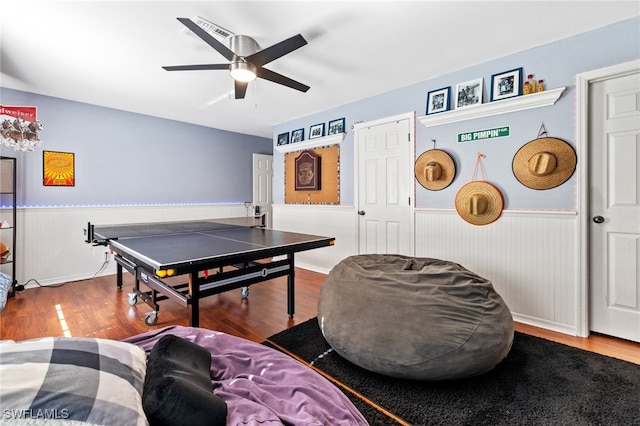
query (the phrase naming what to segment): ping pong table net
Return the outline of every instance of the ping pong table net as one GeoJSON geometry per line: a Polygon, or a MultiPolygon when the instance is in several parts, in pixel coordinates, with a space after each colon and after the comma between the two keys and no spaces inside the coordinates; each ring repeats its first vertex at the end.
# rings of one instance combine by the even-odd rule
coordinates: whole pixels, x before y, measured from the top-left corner
{"type": "Polygon", "coordinates": [[[108,245],[110,239],[134,236],[151,235],[160,235],[168,233],[181,233],[198,232],[237,228],[265,228],[266,226],[264,214],[257,216],[250,216],[226,218],[219,218],[203,220],[159,222],[100,225],[96,225],[89,222],[85,230],[86,238],[85,242],[95,246],[100,245],[108,245]]]}

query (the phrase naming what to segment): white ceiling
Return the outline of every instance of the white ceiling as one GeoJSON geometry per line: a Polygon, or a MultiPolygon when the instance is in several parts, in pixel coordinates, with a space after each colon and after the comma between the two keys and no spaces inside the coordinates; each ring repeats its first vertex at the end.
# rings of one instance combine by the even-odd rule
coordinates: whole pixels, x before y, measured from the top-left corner
{"type": "Polygon", "coordinates": [[[1,0],[0,85],[4,87],[243,133],[272,138],[272,126],[299,117],[402,87],[462,68],[594,29],[640,14],[639,1],[346,1],[113,1],[1,0]],[[272,70],[311,86],[306,94],[263,80],[250,83],[245,100],[233,100],[233,82],[226,71],[194,71],[166,72],[161,66],[227,62],[222,56],[187,30],[176,18],[201,16],[235,33],[251,36],[264,48],[301,32],[309,44],[267,65],[272,70]]]}

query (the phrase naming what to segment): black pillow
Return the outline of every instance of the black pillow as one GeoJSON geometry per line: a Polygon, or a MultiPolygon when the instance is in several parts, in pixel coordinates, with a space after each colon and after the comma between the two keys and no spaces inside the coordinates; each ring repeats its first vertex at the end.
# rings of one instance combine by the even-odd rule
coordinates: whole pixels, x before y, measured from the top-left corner
{"type": "Polygon", "coordinates": [[[142,398],[144,411],[151,426],[210,425],[226,425],[227,407],[225,401],[213,394],[213,387],[210,376],[211,354],[204,348],[194,343],[173,335],[166,335],[155,344],[148,358],[147,369],[142,398]]]}

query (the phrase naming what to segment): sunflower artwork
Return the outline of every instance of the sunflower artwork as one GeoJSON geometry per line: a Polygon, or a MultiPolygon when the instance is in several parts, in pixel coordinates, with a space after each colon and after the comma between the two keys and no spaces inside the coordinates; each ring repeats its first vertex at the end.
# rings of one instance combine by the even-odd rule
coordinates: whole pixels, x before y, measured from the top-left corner
{"type": "Polygon", "coordinates": [[[75,176],[74,153],[49,151],[43,151],[43,182],[44,186],[75,186],[75,176]]]}

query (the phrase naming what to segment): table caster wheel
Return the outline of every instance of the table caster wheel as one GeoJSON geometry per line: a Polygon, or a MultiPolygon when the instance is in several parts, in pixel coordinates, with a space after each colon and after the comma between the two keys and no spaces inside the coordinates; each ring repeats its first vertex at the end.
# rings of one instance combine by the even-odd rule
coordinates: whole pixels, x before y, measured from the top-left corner
{"type": "Polygon", "coordinates": [[[137,304],[137,294],[135,293],[128,293],[128,304],[131,306],[133,306],[137,304]]]}
{"type": "Polygon", "coordinates": [[[144,321],[146,325],[151,326],[157,324],[158,319],[157,312],[153,311],[154,312],[150,312],[146,313],[145,319],[144,321]]]}
{"type": "Polygon", "coordinates": [[[247,285],[246,287],[242,287],[241,292],[242,299],[243,298],[248,298],[249,294],[249,288],[247,285]]]}

